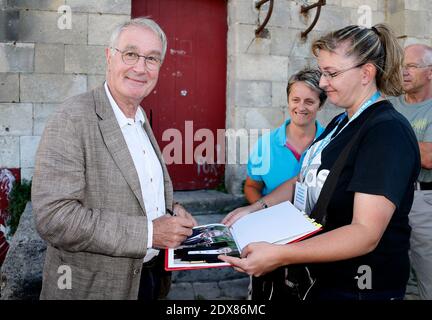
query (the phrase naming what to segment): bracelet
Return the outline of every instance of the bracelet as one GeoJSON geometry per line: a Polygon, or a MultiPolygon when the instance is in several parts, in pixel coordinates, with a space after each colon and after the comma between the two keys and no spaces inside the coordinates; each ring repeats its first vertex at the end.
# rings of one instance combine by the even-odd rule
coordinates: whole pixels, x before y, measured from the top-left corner
{"type": "Polygon", "coordinates": [[[257,201],[261,206],[263,209],[268,208],[268,206],[266,202],[261,198],[262,199],[257,200],[257,201]]]}

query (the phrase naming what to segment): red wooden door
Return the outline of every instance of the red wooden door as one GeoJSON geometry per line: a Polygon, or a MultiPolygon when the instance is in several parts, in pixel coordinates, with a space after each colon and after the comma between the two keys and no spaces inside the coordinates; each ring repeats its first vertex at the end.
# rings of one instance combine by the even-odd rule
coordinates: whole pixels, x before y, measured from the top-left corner
{"type": "Polygon", "coordinates": [[[155,134],[168,166],[175,190],[211,189],[220,184],[224,175],[224,141],[217,139],[217,129],[225,129],[226,98],[227,32],[227,2],[222,0],[132,0],[132,17],[147,16],[155,20],[166,33],[168,40],[168,47],[166,56],[160,72],[159,81],[153,93],[144,100],[142,104],[151,122],[155,134]],[[174,138],[176,134],[181,136],[181,140],[174,138]]]}

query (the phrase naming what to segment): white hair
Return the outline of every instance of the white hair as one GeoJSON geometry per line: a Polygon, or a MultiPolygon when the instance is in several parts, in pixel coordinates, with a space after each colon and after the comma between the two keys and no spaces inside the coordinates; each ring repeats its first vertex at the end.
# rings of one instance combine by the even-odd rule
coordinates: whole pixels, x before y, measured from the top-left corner
{"type": "Polygon", "coordinates": [[[426,65],[432,65],[432,47],[429,46],[424,44],[410,44],[412,45],[408,45],[405,49],[413,47],[421,48],[422,50],[422,54],[421,58],[422,62],[426,65]]]}
{"type": "Polygon", "coordinates": [[[112,53],[113,53],[118,42],[121,32],[125,29],[130,26],[135,26],[144,27],[149,29],[156,33],[160,39],[162,43],[162,54],[161,59],[163,60],[165,56],[167,48],[167,40],[166,36],[164,32],[158,24],[153,20],[149,18],[143,17],[138,17],[122,23],[115,27],[111,35],[109,43],[110,48],[112,53]]]}

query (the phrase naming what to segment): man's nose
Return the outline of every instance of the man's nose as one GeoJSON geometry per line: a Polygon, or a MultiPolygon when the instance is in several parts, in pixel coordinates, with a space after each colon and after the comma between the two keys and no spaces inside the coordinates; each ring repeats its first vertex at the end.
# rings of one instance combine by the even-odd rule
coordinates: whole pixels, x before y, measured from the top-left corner
{"type": "Polygon", "coordinates": [[[148,68],[146,64],[146,58],[144,57],[139,57],[138,61],[136,62],[134,66],[134,70],[138,71],[139,72],[147,72],[148,70],[148,68]]]}

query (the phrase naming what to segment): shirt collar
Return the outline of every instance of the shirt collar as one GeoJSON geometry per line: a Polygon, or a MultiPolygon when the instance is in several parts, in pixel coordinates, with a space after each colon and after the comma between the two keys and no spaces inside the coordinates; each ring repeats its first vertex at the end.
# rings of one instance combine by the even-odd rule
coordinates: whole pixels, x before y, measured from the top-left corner
{"type": "MultiPolygon", "coordinates": [[[[275,133],[276,139],[276,143],[281,146],[285,146],[287,140],[286,133],[286,128],[289,124],[291,120],[289,119],[287,119],[281,126],[276,129],[276,135],[275,133]]],[[[316,131],[315,138],[316,139],[320,134],[320,126],[317,120],[315,120],[316,131]]]]}
{"type": "Polygon", "coordinates": [[[136,122],[140,121],[142,126],[145,122],[145,119],[142,111],[140,106],[139,106],[135,115],[135,119],[127,118],[114,99],[111,94],[106,81],[105,81],[104,85],[105,91],[109,100],[110,104],[112,108],[118,123],[119,123],[120,128],[122,128],[128,125],[133,125],[135,120],[135,122],[136,122]]]}
{"type": "Polygon", "coordinates": [[[281,126],[276,129],[276,136],[275,134],[277,144],[281,146],[284,146],[286,143],[286,128],[289,123],[290,123],[290,119],[287,119],[281,126]]]}

